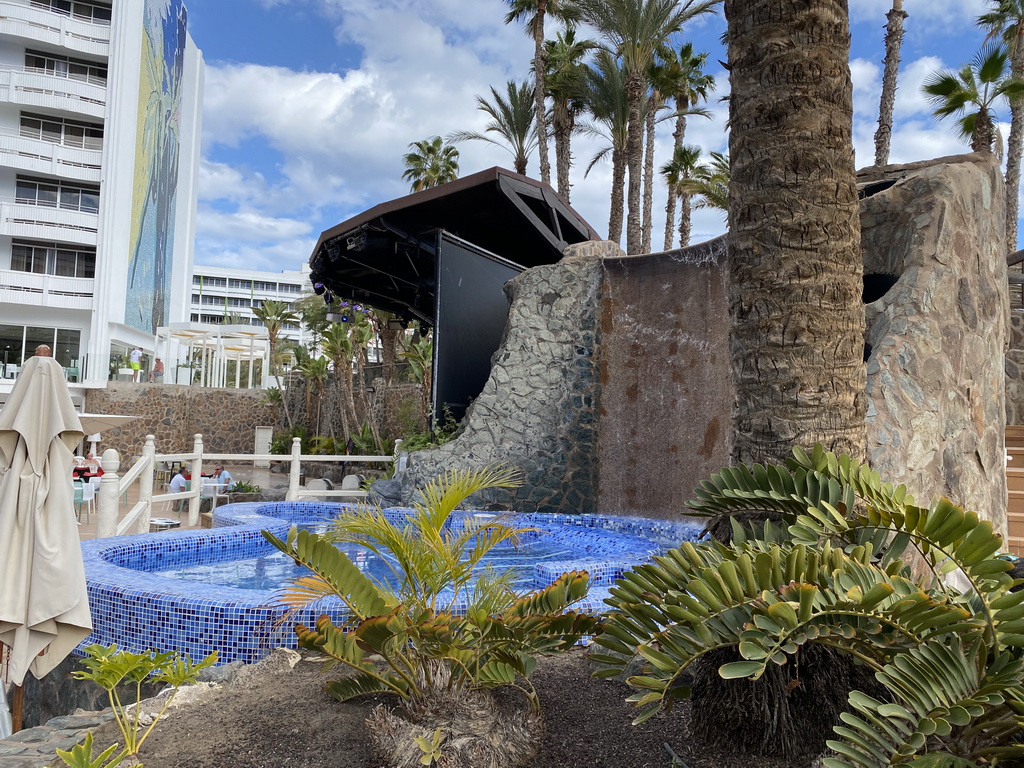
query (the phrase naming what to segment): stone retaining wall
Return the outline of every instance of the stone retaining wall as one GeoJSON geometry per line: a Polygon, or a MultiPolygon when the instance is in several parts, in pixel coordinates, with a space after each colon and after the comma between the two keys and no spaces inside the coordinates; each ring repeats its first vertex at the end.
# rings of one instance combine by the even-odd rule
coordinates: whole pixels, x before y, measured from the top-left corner
{"type": "Polygon", "coordinates": [[[252,453],[255,449],[255,426],[272,426],[279,429],[277,408],[268,402],[262,390],[208,388],[182,385],[110,382],[104,390],[87,390],[84,409],[89,413],[134,415],[140,418],[103,433],[99,449],[114,448],[125,458],[140,455],[147,434],[155,434],[157,453],[178,453],[192,451],[195,434],[203,434],[204,451],[214,453],[252,453]]]}

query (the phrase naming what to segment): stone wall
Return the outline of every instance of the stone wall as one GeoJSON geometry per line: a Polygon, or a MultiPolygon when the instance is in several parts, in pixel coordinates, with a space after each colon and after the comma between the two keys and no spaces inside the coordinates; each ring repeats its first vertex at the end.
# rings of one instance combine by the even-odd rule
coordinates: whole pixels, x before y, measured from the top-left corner
{"type": "Polygon", "coordinates": [[[277,408],[268,402],[262,390],[210,388],[164,384],[141,384],[110,382],[105,390],[87,390],[84,409],[87,413],[132,415],[140,417],[118,428],[101,434],[100,451],[113,447],[124,457],[140,456],[147,434],[155,435],[157,453],[178,453],[192,451],[195,433],[202,434],[205,453],[252,453],[255,446],[255,426],[279,426],[277,408]]]}
{"type": "Polygon", "coordinates": [[[533,268],[516,277],[505,287],[511,297],[508,325],[483,391],[469,407],[460,436],[438,448],[414,453],[410,468],[401,475],[403,498],[410,499],[417,487],[450,467],[463,466],[480,467],[497,461],[523,469],[526,481],[519,490],[492,493],[478,500],[479,506],[506,505],[521,511],[570,512],[592,510],[597,488],[597,463],[595,459],[597,372],[594,355],[598,340],[597,314],[602,273],[601,256],[622,253],[612,243],[586,243],[570,247],[561,263],[533,268]]]}
{"type": "Polygon", "coordinates": [[[1009,328],[1009,346],[1006,352],[1005,361],[1006,407],[1006,424],[1011,425],[1024,425],[1024,313],[1020,310],[1011,310],[1009,328]]]}
{"type": "Polygon", "coordinates": [[[1006,535],[1004,362],[1009,314],[1003,228],[1003,187],[998,165],[990,156],[967,155],[865,173],[861,181],[895,181],[893,185],[864,199],[861,208],[862,245],[866,275],[890,275],[898,279],[881,298],[867,305],[868,381],[869,460],[884,478],[904,483],[922,504],[938,493],[985,516],[1006,535]]]}
{"type": "MultiPolygon", "coordinates": [[[[406,503],[425,480],[446,469],[502,461],[525,469],[526,485],[513,495],[494,495],[487,500],[529,510],[675,516],[699,480],[728,461],[732,395],[727,343],[726,274],[720,246],[707,244],[680,252],[625,258],[612,243],[588,243],[568,249],[561,263],[529,270],[512,281],[509,324],[484,391],[468,412],[462,436],[438,449],[415,453],[401,484],[406,503]]],[[[988,157],[970,155],[905,166],[894,166],[862,174],[862,246],[868,282],[888,281],[888,290],[866,307],[866,342],[872,348],[868,362],[869,459],[886,480],[905,483],[922,503],[941,493],[987,517],[1005,533],[1004,414],[1004,356],[1008,311],[1002,227],[1002,184],[997,165],[988,157]]]]}

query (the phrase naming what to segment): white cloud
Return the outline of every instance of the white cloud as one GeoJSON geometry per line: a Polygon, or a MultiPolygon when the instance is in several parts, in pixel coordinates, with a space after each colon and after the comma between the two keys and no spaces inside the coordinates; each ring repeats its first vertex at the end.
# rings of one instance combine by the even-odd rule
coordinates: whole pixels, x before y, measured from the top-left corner
{"type": "Polygon", "coordinates": [[[948,68],[939,57],[931,56],[926,56],[915,60],[900,69],[894,114],[896,119],[905,119],[922,115],[930,115],[934,109],[923,90],[923,84],[937,72],[948,68]]]}

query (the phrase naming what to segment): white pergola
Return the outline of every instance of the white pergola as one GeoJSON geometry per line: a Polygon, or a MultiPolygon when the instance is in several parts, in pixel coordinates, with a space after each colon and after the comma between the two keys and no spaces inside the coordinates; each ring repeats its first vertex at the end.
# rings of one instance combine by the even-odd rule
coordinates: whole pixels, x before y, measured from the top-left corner
{"type": "Polygon", "coordinates": [[[228,387],[228,361],[236,361],[233,386],[254,388],[254,369],[259,365],[262,372],[260,387],[266,388],[269,377],[269,341],[266,328],[260,326],[189,323],[174,323],[157,329],[155,349],[165,364],[165,383],[192,384],[209,387],[228,387]],[[246,382],[241,379],[241,364],[244,360],[249,362],[246,382]],[[195,370],[200,372],[199,381],[193,381],[195,370]]]}

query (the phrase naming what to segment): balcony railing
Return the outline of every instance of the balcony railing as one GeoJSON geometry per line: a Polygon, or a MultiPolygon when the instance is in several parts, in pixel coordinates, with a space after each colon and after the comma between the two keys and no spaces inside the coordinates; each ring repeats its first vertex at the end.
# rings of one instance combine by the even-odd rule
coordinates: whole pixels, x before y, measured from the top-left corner
{"type": "Polygon", "coordinates": [[[0,270],[0,302],[4,302],[69,309],[92,310],[94,303],[94,288],[95,280],[91,278],[62,277],[11,270],[0,270]]]}
{"type": "Polygon", "coordinates": [[[107,24],[64,15],[47,8],[38,8],[11,2],[0,2],[0,33],[49,43],[85,53],[107,55],[109,50],[110,28],[107,24]]]}
{"type": "Polygon", "coordinates": [[[0,130],[0,165],[82,181],[100,182],[102,152],[98,149],[85,149],[22,135],[16,130],[0,130]]]}
{"type": "Polygon", "coordinates": [[[0,234],[18,237],[59,240],[84,245],[97,246],[98,214],[65,209],[17,202],[10,198],[0,198],[0,234]]]}
{"type": "Polygon", "coordinates": [[[105,111],[107,92],[106,86],[61,75],[41,72],[26,71],[25,68],[0,69],[0,94],[6,91],[6,100],[14,103],[76,112],[85,115],[102,118],[105,111]]]}

